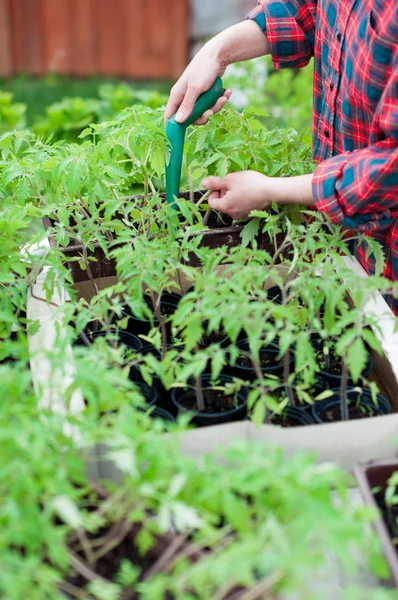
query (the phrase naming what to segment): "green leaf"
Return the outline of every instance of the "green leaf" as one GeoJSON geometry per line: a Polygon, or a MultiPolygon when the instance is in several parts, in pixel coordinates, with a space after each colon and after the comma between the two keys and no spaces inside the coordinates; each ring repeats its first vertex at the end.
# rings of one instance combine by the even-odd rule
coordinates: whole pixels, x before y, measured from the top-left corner
{"type": "Polygon", "coordinates": [[[356,383],[364,369],[367,361],[367,353],[366,348],[362,339],[357,338],[354,342],[349,348],[347,354],[347,362],[353,381],[356,383]]]}
{"type": "Polygon", "coordinates": [[[257,218],[253,218],[255,219],[250,220],[248,224],[245,226],[239,236],[242,238],[242,243],[243,247],[247,247],[254,244],[259,231],[260,225],[260,220],[257,218]]]}
{"type": "Polygon", "coordinates": [[[65,523],[74,529],[78,529],[83,526],[83,522],[81,514],[77,506],[71,499],[66,496],[59,495],[55,497],[51,502],[51,506],[60,519],[65,523]]]}

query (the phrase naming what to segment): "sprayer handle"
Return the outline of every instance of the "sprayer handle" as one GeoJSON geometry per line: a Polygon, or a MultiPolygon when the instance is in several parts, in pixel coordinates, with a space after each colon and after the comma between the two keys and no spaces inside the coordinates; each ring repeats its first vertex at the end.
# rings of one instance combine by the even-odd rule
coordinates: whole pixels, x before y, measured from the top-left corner
{"type": "Polygon", "coordinates": [[[211,88],[199,96],[196,102],[192,113],[184,123],[178,123],[174,120],[176,115],[173,115],[169,121],[169,123],[175,125],[175,124],[185,128],[192,124],[208,110],[212,108],[220,97],[224,95],[225,89],[223,86],[221,78],[217,77],[211,88]]]}

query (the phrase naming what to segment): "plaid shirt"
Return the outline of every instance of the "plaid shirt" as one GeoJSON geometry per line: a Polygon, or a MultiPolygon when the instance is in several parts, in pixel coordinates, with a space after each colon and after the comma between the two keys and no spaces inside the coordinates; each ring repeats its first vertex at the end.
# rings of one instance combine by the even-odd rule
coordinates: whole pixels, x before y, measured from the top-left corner
{"type": "MultiPolygon", "coordinates": [[[[386,257],[385,277],[398,282],[398,0],[260,0],[257,6],[249,15],[267,35],[275,68],[304,67],[315,56],[313,128],[314,159],[320,162],[315,172],[313,183],[313,192],[317,209],[328,214],[334,222],[352,230],[368,233],[383,244],[386,257]]],[[[369,274],[374,270],[374,258],[366,256],[366,248],[357,247],[353,250],[369,274]]]]}

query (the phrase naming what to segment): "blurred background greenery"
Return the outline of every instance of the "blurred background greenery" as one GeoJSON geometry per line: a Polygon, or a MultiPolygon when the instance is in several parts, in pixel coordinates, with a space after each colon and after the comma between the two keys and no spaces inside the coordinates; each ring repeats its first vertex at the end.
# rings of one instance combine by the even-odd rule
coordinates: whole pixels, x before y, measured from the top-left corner
{"type": "MultiPolygon", "coordinates": [[[[165,103],[172,85],[172,81],[156,80],[133,82],[126,82],[116,78],[103,78],[99,77],[77,78],[49,75],[40,78],[21,75],[14,78],[0,81],[0,133],[15,128],[30,127],[36,133],[45,137],[52,135],[55,140],[60,139],[75,141],[80,132],[91,123],[108,120],[129,105],[143,103],[155,109],[165,103]]],[[[232,104],[240,111],[248,106],[259,107],[269,114],[262,119],[269,129],[290,127],[303,134],[304,141],[310,145],[313,70],[312,65],[299,71],[288,69],[278,72],[272,68],[270,57],[230,66],[224,78],[224,85],[233,89],[232,104]]]]}

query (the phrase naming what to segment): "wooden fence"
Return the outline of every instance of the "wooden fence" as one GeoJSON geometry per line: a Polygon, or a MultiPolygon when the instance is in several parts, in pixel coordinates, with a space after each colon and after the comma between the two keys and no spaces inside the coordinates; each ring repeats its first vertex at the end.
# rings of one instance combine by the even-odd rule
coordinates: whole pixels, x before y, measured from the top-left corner
{"type": "Polygon", "coordinates": [[[20,72],[36,75],[52,72],[82,76],[95,74],[120,76],[128,78],[176,78],[185,67],[188,56],[189,26],[189,0],[0,0],[0,77],[7,77],[20,72]]]}

